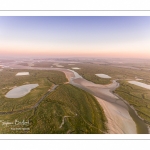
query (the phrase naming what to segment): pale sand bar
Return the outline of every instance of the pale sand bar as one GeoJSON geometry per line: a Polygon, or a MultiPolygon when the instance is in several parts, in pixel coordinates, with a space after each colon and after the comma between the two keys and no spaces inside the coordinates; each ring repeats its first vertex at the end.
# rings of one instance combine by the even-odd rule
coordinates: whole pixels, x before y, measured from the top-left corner
{"type": "Polygon", "coordinates": [[[29,72],[19,72],[15,75],[17,76],[28,75],[29,75],[29,72]]]}
{"type": "Polygon", "coordinates": [[[75,67],[71,68],[74,69],[79,69],[81,68],[75,67]]]}
{"type": "Polygon", "coordinates": [[[111,77],[105,74],[94,74],[97,76],[103,78],[111,78],[111,77]]]}
{"type": "Polygon", "coordinates": [[[136,81],[127,81],[131,84],[133,84],[139,86],[143,88],[150,89],[150,85],[136,81]]]}
{"type": "Polygon", "coordinates": [[[129,112],[124,108],[118,105],[113,105],[115,104],[106,101],[97,97],[95,97],[99,103],[102,107],[106,116],[108,123],[107,121],[106,125],[108,128],[108,133],[113,134],[123,134],[128,133],[133,134],[137,133],[136,129],[136,125],[130,116],[129,112]]]}

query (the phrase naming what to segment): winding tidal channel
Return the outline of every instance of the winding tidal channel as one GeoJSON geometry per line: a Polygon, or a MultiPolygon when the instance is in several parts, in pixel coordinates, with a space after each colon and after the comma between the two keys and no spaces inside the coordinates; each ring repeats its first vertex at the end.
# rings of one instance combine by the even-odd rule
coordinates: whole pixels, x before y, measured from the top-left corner
{"type": "Polygon", "coordinates": [[[75,86],[88,92],[94,96],[102,107],[106,116],[107,120],[106,124],[108,129],[108,133],[120,134],[124,133],[125,134],[137,134],[135,133],[144,134],[148,133],[148,128],[147,126],[142,119],[139,118],[137,114],[131,106],[120,97],[119,96],[114,94],[113,91],[119,86],[118,82],[114,80],[112,84],[106,85],[95,84],[95,83],[88,81],[81,76],[76,72],[72,70],[61,68],[46,68],[32,67],[16,65],[14,65],[10,66],[16,69],[22,69],[41,70],[57,70],[65,73],[66,76],[69,81],[69,83],[75,86]]]}

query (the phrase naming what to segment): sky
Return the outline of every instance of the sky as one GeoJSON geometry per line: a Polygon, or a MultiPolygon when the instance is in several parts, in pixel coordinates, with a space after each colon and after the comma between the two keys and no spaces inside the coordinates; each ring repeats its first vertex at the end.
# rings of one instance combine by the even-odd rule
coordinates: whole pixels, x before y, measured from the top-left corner
{"type": "Polygon", "coordinates": [[[39,16],[41,17],[35,16],[0,16],[0,56],[33,56],[44,57],[42,56],[51,57],[93,57],[134,58],[150,58],[150,17],[148,16],[144,17],[140,16],[127,16],[129,17],[121,16],[111,16],[113,17],[105,16],[39,16]]]}

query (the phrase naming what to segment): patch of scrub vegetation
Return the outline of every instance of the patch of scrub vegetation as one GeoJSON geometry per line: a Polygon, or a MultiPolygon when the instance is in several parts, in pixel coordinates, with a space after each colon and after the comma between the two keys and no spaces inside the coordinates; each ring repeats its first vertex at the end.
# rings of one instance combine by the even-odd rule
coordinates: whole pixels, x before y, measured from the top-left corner
{"type": "Polygon", "coordinates": [[[39,104],[39,106],[32,110],[25,112],[6,115],[0,115],[0,120],[9,120],[10,123],[16,119],[19,120],[29,120],[30,124],[27,126],[22,126],[8,125],[8,126],[0,124],[0,133],[22,133],[43,134],[47,134],[51,133],[51,134],[55,133],[62,134],[70,133],[74,134],[91,133],[95,134],[99,133],[103,133],[107,132],[106,125],[105,127],[106,118],[102,109],[97,101],[93,96],[86,92],[69,84],[62,84],[64,85],[60,85],[51,93],[39,104]],[[16,128],[28,128],[31,129],[26,131],[20,130],[21,131],[11,129],[15,127],[16,128]]]}
{"type": "Polygon", "coordinates": [[[150,90],[148,90],[144,88],[138,87],[140,86],[133,85],[129,83],[126,81],[119,81],[120,83],[120,87],[115,90],[115,94],[116,93],[129,103],[131,105],[132,105],[137,112],[140,117],[143,118],[146,123],[150,125],[150,90]]]}
{"type": "Polygon", "coordinates": [[[0,85],[0,112],[8,112],[20,110],[29,108],[35,105],[44,94],[50,89],[52,85],[57,84],[62,84],[67,81],[67,80],[64,73],[58,71],[54,71],[36,70],[21,70],[15,69],[17,70],[2,70],[4,71],[0,73],[1,84],[0,85]],[[39,86],[23,97],[19,98],[7,98],[5,97],[6,93],[16,86],[26,85],[27,84],[39,84],[39,86]],[[30,75],[28,76],[15,76],[17,72],[22,72],[20,71],[25,71],[30,72],[30,75]]]}

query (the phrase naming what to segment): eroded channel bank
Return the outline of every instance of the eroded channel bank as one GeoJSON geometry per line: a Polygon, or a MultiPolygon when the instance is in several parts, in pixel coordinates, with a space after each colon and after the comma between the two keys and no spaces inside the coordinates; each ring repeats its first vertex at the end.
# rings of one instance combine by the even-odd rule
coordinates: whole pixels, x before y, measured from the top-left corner
{"type": "Polygon", "coordinates": [[[119,133],[117,134],[126,133],[130,134],[139,133],[148,133],[148,129],[146,125],[136,114],[130,106],[122,101],[119,97],[115,96],[112,92],[113,91],[120,85],[115,81],[114,80],[112,84],[106,85],[95,84],[92,82],[88,81],[83,78],[76,72],[72,70],[59,68],[46,68],[30,67],[20,66],[16,65],[18,66],[13,66],[13,68],[18,69],[22,69],[49,70],[56,70],[64,72],[66,76],[70,83],[71,84],[88,92],[95,96],[95,97],[103,108],[108,121],[107,124],[108,129],[108,133],[119,133]]]}

